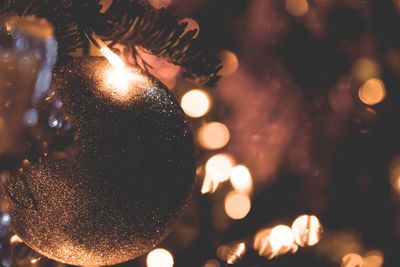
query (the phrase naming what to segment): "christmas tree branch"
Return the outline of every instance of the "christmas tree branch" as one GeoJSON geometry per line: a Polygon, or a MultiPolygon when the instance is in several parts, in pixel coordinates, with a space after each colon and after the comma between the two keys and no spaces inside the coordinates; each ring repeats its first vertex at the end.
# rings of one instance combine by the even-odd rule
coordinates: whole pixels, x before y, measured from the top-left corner
{"type": "Polygon", "coordinates": [[[219,78],[218,73],[221,68],[221,63],[215,55],[209,55],[204,52],[200,43],[195,38],[196,30],[186,31],[187,23],[181,23],[166,9],[157,10],[137,0],[115,0],[105,14],[100,12],[101,8],[100,0],[82,0],[78,1],[70,0],[6,0],[0,2],[0,15],[6,15],[27,16],[32,15],[45,18],[55,27],[55,33],[59,43],[58,60],[59,65],[67,61],[71,54],[88,41],[85,35],[86,31],[92,31],[98,35],[105,41],[110,41],[112,45],[119,43],[127,46],[137,58],[136,46],[142,47],[151,53],[183,68],[185,76],[194,81],[201,84],[214,85],[219,78]]]}

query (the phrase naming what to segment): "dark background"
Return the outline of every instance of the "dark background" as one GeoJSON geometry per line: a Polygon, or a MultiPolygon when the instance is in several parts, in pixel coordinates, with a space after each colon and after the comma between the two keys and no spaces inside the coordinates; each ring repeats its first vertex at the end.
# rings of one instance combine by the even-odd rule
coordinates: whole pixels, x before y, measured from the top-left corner
{"type": "MultiPolygon", "coordinates": [[[[384,0],[367,1],[323,0],[309,1],[309,10],[304,16],[296,17],[286,12],[285,1],[263,0],[246,0],[190,1],[174,1],[170,8],[179,16],[194,18],[200,24],[200,36],[211,51],[232,50],[237,54],[240,64],[239,70],[233,75],[222,79],[218,87],[212,93],[218,103],[212,113],[213,117],[225,122],[231,128],[231,141],[226,150],[253,170],[256,187],[251,212],[244,220],[228,223],[220,228],[215,222],[215,208],[224,198],[218,195],[228,191],[224,186],[214,195],[201,196],[197,192],[185,216],[174,232],[163,244],[175,254],[176,266],[203,266],[208,259],[217,258],[216,251],[219,245],[250,238],[262,227],[279,223],[289,223],[301,213],[316,213],[323,224],[325,231],[320,243],[313,247],[269,261],[250,251],[237,266],[340,266],[341,253],[353,244],[361,255],[371,249],[384,251],[384,266],[400,266],[399,249],[399,194],[391,187],[389,167],[391,162],[400,152],[400,96],[399,65],[400,39],[398,31],[400,9],[396,1],[384,0]],[[354,63],[361,57],[370,58],[379,65],[379,78],[384,82],[387,95],[383,102],[371,107],[375,112],[372,117],[365,113],[367,106],[359,100],[357,92],[362,83],[354,76],[354,63]]],[[[211,154],[200,152],[200,163],[211,154]]]]}

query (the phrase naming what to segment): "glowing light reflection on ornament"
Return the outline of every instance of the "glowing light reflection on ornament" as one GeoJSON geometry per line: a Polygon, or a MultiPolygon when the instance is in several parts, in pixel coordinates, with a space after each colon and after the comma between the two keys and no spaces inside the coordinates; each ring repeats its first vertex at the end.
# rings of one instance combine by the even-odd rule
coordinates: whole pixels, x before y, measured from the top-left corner
{"type": "Polygon", "coordinates": [[[100,51],[113,67],[117,69],[123,69],[125,66],[125,64],[121,57],[120,57],[111,50],[108,46],[103,43],[103,44],[100,49],[100,51]]]}
{"type": "Polygon", "coordinates": [[[132,69],[126,69],[128,68],[121,69],[117,69],[112,67],[106,70],[106,83],[110,88],[107,89],[112,89],[112,93],[122,97],[126,96],[131,93],[132,85],[136,83],[145,83],[145,78],[140,73],[136,72],[132,69]]]}
{"type": "Polygon", "coordinates": [[[100,47],[100,51],[108,61],[112,67],[106,69],[105,74],[105,78],[106,90],[115,98],[122,100],[126,99],[132,92],[132,88],[134,88],[134,85],[145,84],[149,82],[140,72],[136,72],[134,68],[130,67],[127,67],[125,63],[122,58],[113,52],[104,42],[97,38],[96,37],[96,41],[100,47]]]}
{"type": "Polygon", "coordinates": [[[172,267],[174,264],[174,259],[171,253],[164,249],[162,249],[158,248],[160,249],[155,249],[148,254],[147,259],[147,267],[172,267]]]}
{"type": "Polygon", "coordinates": [[[250,198],[246,195],[233,191],[228,194],[225,199],[225,211],[226,213],[231,219],[238,220],[245,218],[249,212],[251,208],[251,203],[250,198]]]}

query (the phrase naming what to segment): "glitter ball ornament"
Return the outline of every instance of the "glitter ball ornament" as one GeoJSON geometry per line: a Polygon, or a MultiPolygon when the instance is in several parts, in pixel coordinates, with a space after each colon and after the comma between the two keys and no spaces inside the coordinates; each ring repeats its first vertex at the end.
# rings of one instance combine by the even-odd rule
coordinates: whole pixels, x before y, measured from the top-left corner
{"type": "Polygon", "coordinates": [[[85,57],[76,59],[55,74],[54,87],[63,104],[64,111],[73,126],[73,144],[55,152],[50,153],[21,174],[10,179],[7,186],[13,197],[10,208],[14,231],[27,244],[36,251],[48,257],[64,263],[85,266],[110,265],[127,261],[143,254],[158,244],[171,228],[186,204],[193,184],[195,169],[194,149],[192,135],[180,106],[172,95],[158,81],[136,69],[114,69],[104,58],[85,57]]]}

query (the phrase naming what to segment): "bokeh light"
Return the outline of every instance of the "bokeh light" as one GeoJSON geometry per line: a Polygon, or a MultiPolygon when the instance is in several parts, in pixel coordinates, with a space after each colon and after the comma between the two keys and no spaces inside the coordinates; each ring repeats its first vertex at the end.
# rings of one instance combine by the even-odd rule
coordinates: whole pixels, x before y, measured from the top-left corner
{"type": "Polygon", "coordinates": [[[286,248],[289,250],[293,247],[294,243],[294,238],[292,232],[292,231],[289,226],[283,225],[279,225],[274,227],[271,231],[269,239],[269,243],[270,243],[273,250],[274,251],[278,251],[286,248]]]}
{"type": "Polygon", "coordinates": [[[320,239],[322,232],[322,226],[320,222],[316,216],[312,215],[302,215],[295,220],[292,225],[292,230],[294,238],[297,244],[301,246],[312,246],[318,243],[320,239]]]}
{"type": "Polygon", "coordinates": [[[209,170],[211,171],[206,172],[203,182],[202,186],[201,191],[202,194],[213,193],[217,190],[218,187],[221,182],[217,171],[214,169],[209,170]]]}
{"type": "Polygon", "coordinates": [[[373,78],[368,80],[360,87],[359,92],[359,97],[362,102],[368,105],[374,105],[380,103],[385,98],[386,94],[386,92],[384,84],[380,79],[373,78]]]}
{"type": "Polygon", "coordinates": [[[237,192],[244,193],[248,194],[252,192],[253,188],[253,183],[252,176],[249,170],[246,166],[242,165],[238,165],[233,168],[231,173],[230,180],[232,186],[237,192]]]}
{"type": "Polygon", "coordinates": [[[379,77],[380,73],[380,67],[378,63],[374,60],[370,58],[366,57],[361,57],[353,63],[352,70],[352,72],[356,79],[363,82],[367,80],[375,77],[379,77]]]}
{"type": "Polygon", "coordinates": [[[213,260],[208,260],[204,265],[203,267],[219,267],[221,266],[218,260],[212,259],[213,260]]]}
{"type": "Polygon", "coordinates": [[[342,259],[342,267],[363,267],[363,259],[359,254],[353,253],[348,253],[350,254],[346,254],[342,259]]]}
{"type": "Polygon", "coordinates": [[[219,59],[221,60],[222,64],[223,67],[219,73],[219,75],[224,76],[228,76],[234,74],[237,70],[239,66],[239,61],[236,55],[236,54],[231,51],[227,50],[222,50],[218,55],[219,59]]]}
{"type": "Polygon", "coordinates": [[[308,11],[309,9],[309,5],[307,0],[286,0],[285,5],[288,12],[290,14],[294,16],[301,16],[305,15],[308,11]]]}
{"type": "Polygon", "coordinates": [[[165,8],[169,6],[171,4],[172,0],[148,0],[150,5],[157,9],[165,8]]]}
{"type": "Polygon", "coordinates": [[[10,244],[14,244],[13,245],[22,243],[23,242],[21,238],[17,235],[12,235],[10,238],[10,244]]]}
{"type": "Polygon", "coordinates": [[[230,136],[229,130],[225,124],[218,122],[213,122],[203,125],[198,131],[198,140],[200,144],[203,148],[211,150],[218,149],[222,148],[223,147],[229,142],[230,136]]]}
{"type": "Polygon", "coordinates": [[[260,256],[264,256],[270,259],[285,254],[289,252],[293,253],[297,251],[298,247],[295,243],[291,228],[285,225],[278,225],[272,228],[262,230],[257,233],[254,239],[254,243],[253,247],[258,252],[260,256]]]}
{"type": "Polygon", "coordinates": [[[363,260],[363,267],[382,267],[384,260],[383,252],[375,250],[374,251],[370,251],[365,254],[363,260]]]}
{"type": "Polygon", "coordinates": [[[400,156],[396,156],[391,162],[389,167],[389,171],[390,179],[393,189],[397,192],[400,193],[400,156]]]}
{"type": "Polygon", "coordinates": [[[185,113],[187,115],[194,118],[198,118],[203,116],[209,111],[211,104],[209,94],[202,90],[196,89],[188,92],[182,97],[181,102],[181,106],[185,113]]]}
{"type": "Polygon", "coordinates": [[[206,166],[206,175],[208,174],[207,173],[213,177],[220,182],[223,182],[228,180],[230,176],[233,167],[234,161],[232,157],[228,154],[222,153],[213,156],[207,161],[206,166]]]}
{"type": "Polygon", "coordinates": [[[249,196],[233,191],[228,194],[225,199],[225,211],[226,213],[231,219],[238,220],[245,218],[249,212],[251,208],[251,201],[249,197],[249,196]]]}
{"type": "Polygon", "coordinates": [[[33,265],[39,262],[42,258],[42,256],[34,252],[31,252],[29,256],[28,257],[29,260],[32,265],[33,263],[33,265]]]}
{"type": "Polygon", "coordinates": [[[219,259],[229,264],[234,264],[238,262],[243,256],[246,252],[246,247],[245,243],[241,242],[242,243],[233,244],[229,246],[227,245],[220,246],[217,250],[217,254],[219,259]]]}
{"type": "Polygon", "coordinates": [[[267,228],[257,232],[254,238],[253,249],[259,252],[259,255],[263,255],[266,256],[265,253],[264,253],[267,246],[269,240],[269,236],[271,231],[271,228],[267,228]]]}
{"type": "Polygon", "coordinates": [[[174,260],[172,254],[168,251],[164,249],[159,248],[153,250],[148,254],[147,259],[147,267],[172,267],[174,264],[174,260]]]}

